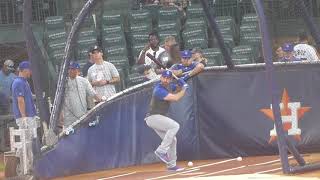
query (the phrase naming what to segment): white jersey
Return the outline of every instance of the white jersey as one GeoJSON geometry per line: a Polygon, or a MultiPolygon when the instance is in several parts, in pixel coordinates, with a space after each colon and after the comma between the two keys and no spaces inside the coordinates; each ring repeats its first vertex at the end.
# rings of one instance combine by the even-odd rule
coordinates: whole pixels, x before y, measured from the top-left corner
{"type": "Polygon", "coordinates": [[[294,56],[298,59],[303,60],[314,61],[319,60],[318,56],[317,55],[316,49],[314,47],[307,44],[296,44],[298,45],[294,46],[294,56]]]}
{"type": "MultiPolygon", "coordinates": [[[[146,55],[149,53],[155,57],[157,59],[161,53],[165,52],[165,49],[161,47],[160,46],[158,51],[153,51],[152,48],[150,48],[146,51],[145,56],[145,64],[148,65],[152,65],[156,64],[146,55]]],[[[149,79],[153,79],[157,77],[157,75],[154,70],[154,68],[156,66],[152,66],[153,68],[151,69],[147,72],[145,72],[146,77],[149,79]]],[[[141,50],[139,57],[142,55],[142,51],[141,50]]]]}

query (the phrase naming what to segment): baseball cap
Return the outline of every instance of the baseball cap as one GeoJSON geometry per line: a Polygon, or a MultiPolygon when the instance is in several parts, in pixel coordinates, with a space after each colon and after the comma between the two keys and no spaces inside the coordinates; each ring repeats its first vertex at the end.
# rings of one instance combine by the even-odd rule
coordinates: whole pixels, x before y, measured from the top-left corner
{"type": "Polygon", "coordinates": [[[80,66],[77,62],[71,61],[69,65],[69,69],[80,69],[80,66]]]}
{"type": "Polygon", "coordinates": [[[92,47],[89,49],[90,54],[91,53],[97,50],[97,51],[101,52],[103,50],[98,46],[96,45],[92,47]]]}
{"type": "Polygon", "coordinates": [[[182,58],[191,58],[192,56],[192,52],[189,50],[183,50],[185,51],[181,51],[180,54],[182,58]]]}
{"type": "Polygon", "coordinates": [[[172,76],[172,72],[168,70],[166,70],[162,72],[162,77],[169,78],[173,77],[172,76]]]}
{"type": "Polygon", "coordinates": [[[284,43],[282,46],[282,50],[285,52],[292,52],[294,49],[294,47],[292,43],[284,43]]]}
{"type": "Polygon", "coordinates": [[[28,61],[22,61],[19,65],[19,69],[20,71],[26,69],[30,70],[31,66],[30,68],[30,62],[28,61]]]}
{"type": "Polygon", "coordinates": [[[8,59],[8,61],[7,59],[4,63],[5,67],[6,65],[9,70],[14,70],[14,62],[13,61],[8,59]]]}

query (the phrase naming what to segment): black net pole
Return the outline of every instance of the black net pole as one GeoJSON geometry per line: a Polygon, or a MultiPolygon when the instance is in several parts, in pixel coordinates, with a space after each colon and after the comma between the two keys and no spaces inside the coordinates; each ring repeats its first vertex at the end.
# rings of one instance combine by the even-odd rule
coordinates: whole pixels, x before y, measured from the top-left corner
{"type": "Polygon", "coordinates": [[[73,48],[74,48],[78,32],[79,32],[80,28],[88,14],[89,14],[94,7],[96,3],[99,0],[88,0],[81,10],[77,17],[76,18],[69,35],[67,41],[65,51],[64,61],[63,61],[59,75],[58,83],[54,101],[52,113],[50,119],[50,126],[51,130],[56,128],[56,123],[59,118],[59,116],[61,112],[62,106],[62,102],[64,101],[65,83],[66,85],[68,66],[72,53],[73,48]]]}
{"type": "Polygon", "coordinates": [[[32,0],[25,0],[23,6],[24,11],[23,12],[23,29],[26,42],[26,44],[29,60],[31,64],[32,76],[33,84],[36,97],[37,106],[39,110],[39,115],[41,120],[44,121],[48,122],[50,116],[49,113],[49,109],[46,99],[45,101],[46,94],[43,88],[44,86],[44,82],[46,82],[46,76],[42,75],[41,72],[41,68],[42,69],[40,65],[44,60],[41,53],[40,47],[39,47],[36,39],[33,33],[31,25],[32,17],[32,0]],[[40,80],[43,79],[43,81],[40,80]]]}
{"type": "Polygon", "coordinates": [[[212,12],[209,7],[208,2],[207,0],[200,0],[201,3],[206,15],[210,26],[213,31],[215,36],[217,39],[218,45],[220,48],[226,64],[229,69],[234,69],[234,65],[231,59],[230,53],[228,51],[224,43],[224,41],[222,35],[218,26],[215,20],[215,16],[212,12]]]}

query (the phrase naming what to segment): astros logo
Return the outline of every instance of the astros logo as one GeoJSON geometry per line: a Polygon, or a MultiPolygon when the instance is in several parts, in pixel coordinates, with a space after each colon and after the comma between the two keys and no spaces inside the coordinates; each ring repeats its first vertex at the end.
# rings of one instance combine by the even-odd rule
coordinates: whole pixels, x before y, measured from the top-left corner
{"type": "MultiPolygon", "coordinates": [[[[298,141],[302,140],[301,139],[301,130],[298,126],[298,122],[304,115],[307,112],[312,108],[310,107],[301,107],[301,103],[299,102],[290,102],[290,98],[288,94],[286,89],[284,89],[281,102],[280,104],[281,116],[284,131],[288,133],[288,135],[292,136],[298,141]]],[[[260,109],[260,111],[273,121],[275,121],[272,109],[272,104],[271,104],[269,109],[260,109]]],[[[270,136],[269,143],[274,142],[272,141],[276,140],[277,136],[276,130],[274,124],[274,128],[270,131],[270,136]]]]}

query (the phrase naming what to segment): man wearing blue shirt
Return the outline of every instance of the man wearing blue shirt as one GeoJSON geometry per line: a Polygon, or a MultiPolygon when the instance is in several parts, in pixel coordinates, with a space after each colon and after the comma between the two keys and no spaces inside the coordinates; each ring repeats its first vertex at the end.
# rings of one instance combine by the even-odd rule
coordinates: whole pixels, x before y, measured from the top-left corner
{"type": "Polygon", "coordinates": [[[171,82],[172,78],[172,72],[167,70],[162,73],[160,78],[160,82],[156,84],[154,88],[150,105],[149,111],[146,116],[145,120],[147,125],[151,128],[161,137],[162,141],[161,143],[155,152],[156,156],[166,163],[168,170],[173,171],[180,171],[184,168],[179,168],[176,164],[177,157],[176,152],[176,148],[177,142],[176,135],[179,129],[179,124],[171,118],[167,117],[167,113],[171,102],[179,101],[185,94],[186,90],[188,86],[183,79],[179,79],[177,84],[174,84],[171,82]]]}
{"type": "Polygon", "coordinates": [[[15,69],[14,68],[14,64],[12,60],[6,60],[4,63],[2,68],[0,72],[0,92],[4,93],[7,97],[10,97],[11,93],[11,86],[13,81],[16,77],[16,75],[14,73],[15,69]]]}
{"type": "MultiPolygon", "coordinates": [[[[32,170],[33,161],[32,146],[32,139],[36,137],[36,131],[37,125],[35,115],[36,117],[36,111],[31,92],[30,86],[27,80],[31,77],[31,72],[30,65],[29,61],[24,61],[19,64],[19,76],[13,81],[12,86],[12,90],[13,110],[17,125],[18,125],[19,129],[23,129],[28,130],[29,138],[25,141],[27,147],[25,152],[27,155],[27,162],[22,162],[27,164],[28,171],[32,170]]],[[[20,161],[23,161],[23,154],[24,154],[22,149],[17,149],[17,155],[20,159],[20,161]]]]}
{"type": "Polygon", "coordinates": [[[192,52],[188,50],[185,50],[180,52],[181,58],[181,63],[179,64],[173,65],[171,69],[172,69],[175,75],[182,78],[185,81],[196,75],[204,70],[204,64],[202,63],[197,62],[193,61],[192,56],[192,52]]]}

